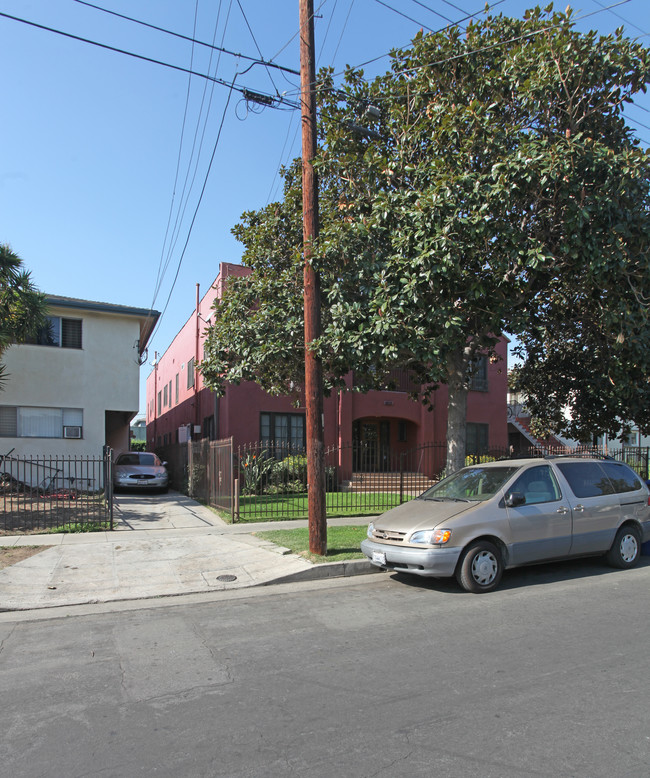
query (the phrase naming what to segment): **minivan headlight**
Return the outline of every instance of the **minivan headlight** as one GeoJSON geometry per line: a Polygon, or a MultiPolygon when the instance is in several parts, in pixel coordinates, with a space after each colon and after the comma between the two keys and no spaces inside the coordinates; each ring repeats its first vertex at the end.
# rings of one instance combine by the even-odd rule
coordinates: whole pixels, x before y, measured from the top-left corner
{"type": "Polygon", "coordinates": [[[440,545],[445,544],[451,539],[451,530],[445,529],[439,529],[435,530],[416,531],[410,538],[411,543],[430,545],[440,545]]]}
{"type": "Polygon", "coordinates": [[[373,537],[374,529],[374,525],[375,524],[371,523],[368,526],[367,531],[367,535],[368,539],[373,537]]]}

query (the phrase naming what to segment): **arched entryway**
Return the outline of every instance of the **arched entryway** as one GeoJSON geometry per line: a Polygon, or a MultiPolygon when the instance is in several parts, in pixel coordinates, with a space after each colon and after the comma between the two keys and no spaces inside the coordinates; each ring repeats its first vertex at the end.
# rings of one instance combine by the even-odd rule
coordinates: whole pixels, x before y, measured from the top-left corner
{"type": "Polygon", "coordinates": [[[390,472],[396,469],[396,461],[403,452],[415,444],[417,427],[413,422],[398,418],[366,417],[358,419],[353,422],[352,436],[353,448],[353,471],[358,472],[390,472]]]}

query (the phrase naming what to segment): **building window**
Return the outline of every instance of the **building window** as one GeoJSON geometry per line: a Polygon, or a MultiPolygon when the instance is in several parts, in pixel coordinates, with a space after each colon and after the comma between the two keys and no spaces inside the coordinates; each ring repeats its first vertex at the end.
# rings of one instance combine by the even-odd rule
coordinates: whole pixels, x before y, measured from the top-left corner
{"type": "Polygon", "coordinates": [[[470,370],[470,390],[486,392],[489,390],[488,381],[488,360],[486,355],[480,355],[473,360],[470,370]]]}
{"type": "Polygon", "coordinates": [[[407,422],[401,419],[398,423],[398,442],[407,442],[407,422]]]}
{"type": "Polygon", "coordinates": [[[482,454],[488,451],[489,444],[489,425],[477,423],[466,423],[466,454],[482,454]]]}
{"type": "Polygon", "coordinates": [[[71,409],[36,407],[0,406],[0,437],[21,437],[58,438],[81,439],[83,435],[83,409],[71,409]]]}
{"type": "MultiPolygon", "coordinates": [[[[305,418],[303,414],[260,413],[260,438],[264,446],[274,446],[286,451],[303,451],[306,443],[305,432],[305,418]]],[[[281,457],[282,450],[276,454],[281,457]]]]}
{"type": "Polygon", "coordinates": [[[191,358],[187,364],[187,387],[188,389],[193,387],[195,378],[194,375],[194,358],[191,358]]]}
{"type": "Polygon", "coordinates": [[[169,401],[168,388],[167,383],[163,388],[163,407],[167,407],[169,401]]]}
{"type": "Polygon", "coordinates": [[[41,328],[35,337],[27,340],[25,342],[39,345],[54,346],[63,348],[82,349],[82,320],[63,317],[51,316],[46,316],[47,322],[45,326],[41,328]]]}
{"type": "Polygon", "coordinates": [[[162,395],[161,391],[158,391],[157,401],[158,411],[158,415],[160,415],[162,410],[162,395]]]}
{"type": "Polygon", "coordinates": [[[623,446],[634,447],[638,447],[640,444],[640,431],[637,429],[632,429],[627,433],[621,435],[621,443],[623,446]]]}
{"type": "Polygon", "coordinates": [[[179,401],[179,374],[177,373],[175,377],[175,405],[177,405],[179,401]]]}

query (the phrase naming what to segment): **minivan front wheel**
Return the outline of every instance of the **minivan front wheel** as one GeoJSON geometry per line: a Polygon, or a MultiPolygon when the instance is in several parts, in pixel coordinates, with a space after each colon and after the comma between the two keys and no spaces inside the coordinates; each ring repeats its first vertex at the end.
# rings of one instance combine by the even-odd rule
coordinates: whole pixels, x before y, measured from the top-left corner
{"type": "Polygon", "coordinates": [[[492,591],[499,585],[503,572],[503,564],[500,552],[495,545],[487,541],[479,541],[468,547],[463,554],[458,565],[456,576],[459,585],[468,592],[477,593],[483,593],[492,591]]]}
{"type": "Polygon", "coordinates": [[[613,544],[606,557],[609,564],[614,567],[624,569],[633,567],[638,563],[640,554],[641,538],[639,530],[633,526],[624,526],[619,529],[617,533],[613,544]]]}

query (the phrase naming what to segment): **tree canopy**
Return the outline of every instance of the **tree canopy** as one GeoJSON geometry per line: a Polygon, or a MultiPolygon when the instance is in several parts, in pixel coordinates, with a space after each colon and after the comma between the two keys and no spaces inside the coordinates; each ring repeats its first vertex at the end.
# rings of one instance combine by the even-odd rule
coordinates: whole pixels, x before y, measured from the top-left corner
{"type": "MultiPolygon", "coordinates": [[[[504,332],[517,336],[525,353],[516,386],[527,394],[529,407],[557,431],[612,431],[625,420],[650,423],[649,248],[649,158],[625,122],[623,108],[649,82],[650,51],[617,32],[608,36],[576,32],[570,13],[556,13],[550,8],[530,10],[522,20],[497,15],[434,34],[419,33],[408,48],[393,51],[390,71],[368,82],[361,72],[349,70],[339,88],[328,71],[319,73],[319,182],[321,233],[312,259],[322,278],[323,337],[312,345],[323,359],[326,388],[334,387],[351,368],[363,389],[381,385],[387,369],[398,366],[410,370],[423,385],[425,399],[442,383],[449,385],[448,466],[454,470],[464,461],[466,400],[473,361],[480,352],[495,358],[495,342],[504,332]]],[[[284,200],[245,215],[233,231],[244,245],[243,262],[253,274],[234,283],[217,308],[202,367],[207,383],[217,390],[226,381],[256,380],[269,391],[284,393],[303,384],[300,167],[296,162],[284,171],[284,200]]]]}
{"type": "MultiPolygon", "coordinates": [[[[22,261],[7,244],[0,244],[0,357],[12,343],[19,342],[36,333],[44,323],[46,306],[44,296],[36,289],[31,280],[30,273],[24,269],[22,261]]],[[[0,363],[0,390],[7,379],[4,365],[0,363]]]]}

